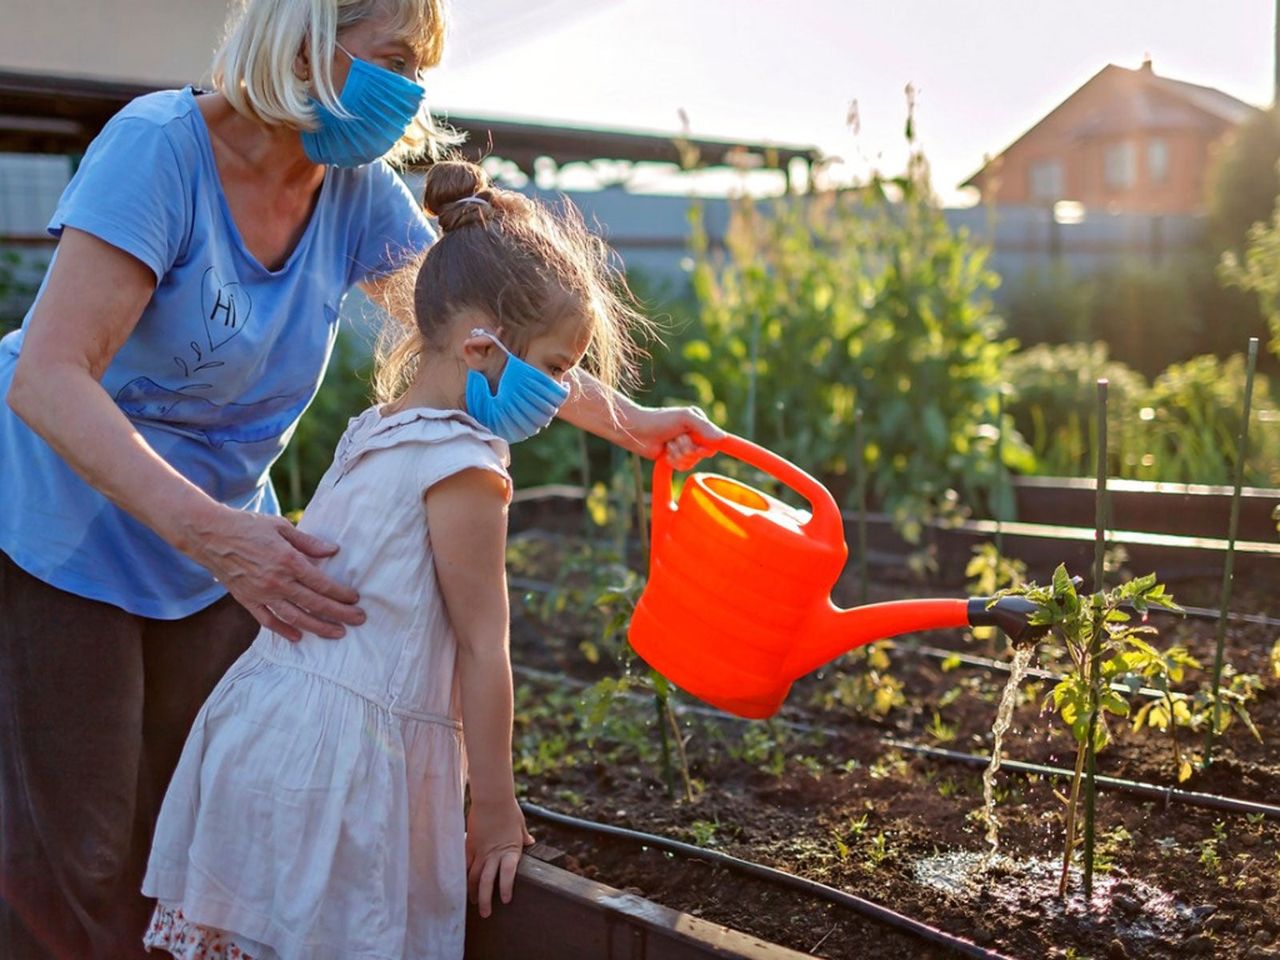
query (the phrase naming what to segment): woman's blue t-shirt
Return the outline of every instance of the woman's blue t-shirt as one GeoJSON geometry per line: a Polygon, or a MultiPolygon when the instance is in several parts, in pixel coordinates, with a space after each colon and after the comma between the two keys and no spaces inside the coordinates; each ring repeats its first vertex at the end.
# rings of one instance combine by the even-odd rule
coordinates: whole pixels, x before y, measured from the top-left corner
{"type": "MultiPolygon", "coordinates": [[[[337,331],[340,301],[351,285],[393,270],[426,249],[433,236],[421,208],[395,173],[382,161],[353,169],[329,168],[304,234],[282,268],[267,270],[245,249],[221,188],[209,135],[192,89],[144,95],[121,111],[92,143],[48,225],[55,238],[65,226],[85,231],[136,257],[154,272],[158,285],[138,324],[101,377],[102,386],[156,452],[211,497],[233,507],[264,513],[279,512],[268,472],[321,383],[337,331]]],[[[176,619],[198,611],[226,592],[213,577],[80,479],[58,454],[0,402],[0,549],[31,574],[60,589],[152,618],[176,619]]],[[[31,312],[20,329],[0,340],[0,398],[6,396],[31,312]]]]}

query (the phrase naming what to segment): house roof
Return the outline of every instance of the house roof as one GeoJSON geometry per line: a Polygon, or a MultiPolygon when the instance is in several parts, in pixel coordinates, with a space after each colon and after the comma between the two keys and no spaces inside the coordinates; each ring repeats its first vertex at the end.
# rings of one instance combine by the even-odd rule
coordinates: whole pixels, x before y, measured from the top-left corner
{"type": "Polygon", "coordinates": [[[1151,82],[1177,96],[1181,96],[1196,107],[1225,121],[1234,125],[1242,124],[1258,112],[1258,108],[1215,88],[1155,75],[1149,72],[1151,82]]]}
{"type": "MultiPolygon", "coordinates": [[[[11,71],[0,72],[0,152],[81,153],[111,117],[129,101],[156,89],[150,85],[80,78],[47,76],[11,71]]],[[[681,163],[681,154],[676,135],[653,132],[607,130],[529,122],[524,120],[450,116],[447,124],[468,135],[462,152],[477,156],[493,154],[515,162],[529,174],[537,157],[548,157],[559,164],[600,159],[672,163],[681,163]]],[[[679,138],[697,153],[699,167],[729,165],[744,153],[750,156],[753,165],[786,171],[793,159],[815,164],[823,156],[817,147],[790,144],[746,143],[703,138],[679,138]]]]}
{"type": "Polygon", "coordinates": [[[975,186],[990,166],[1019,144],[1031,137],[1066,103],[1094,84],[1120,81],[1116,94],[1105,111],[1100,110],[1069,132],[1069,136],[1084,138],[1102,137],[1139,130],[1199,129],[1212,131],[1224,125],[1237,126],[1257,112],[1257,108],[1217,89],[1155,75],[1148,60],[1138,70],[1108,64],[1062,102],[959,186],[975,186]]]}

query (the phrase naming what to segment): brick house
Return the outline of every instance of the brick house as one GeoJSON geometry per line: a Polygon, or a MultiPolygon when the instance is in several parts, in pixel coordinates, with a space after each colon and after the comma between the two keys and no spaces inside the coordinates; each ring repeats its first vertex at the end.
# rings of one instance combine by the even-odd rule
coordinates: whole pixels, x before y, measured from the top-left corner
{"type": "Polygon", "coordinates": [[[1194,214],[1204,211],[1206,176],[1214,150],[1258,109],[1216,89],[1158,76],[1147,59],[1136,71],[1109,64],[961,186],[977,187],[983,201],[1004,205],[1048,206],[1060,200],[1077,201],[1087,209],[1117,213],[1194,214]]]}

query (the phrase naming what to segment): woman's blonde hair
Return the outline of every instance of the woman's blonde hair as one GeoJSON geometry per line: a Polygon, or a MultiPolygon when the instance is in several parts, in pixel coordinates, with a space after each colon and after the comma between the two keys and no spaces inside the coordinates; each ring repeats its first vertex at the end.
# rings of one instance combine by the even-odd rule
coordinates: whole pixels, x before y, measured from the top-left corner
{"type": "MultiPolygon", "coordinates": [[[[445,31],[442,0],[242,0],[230,19],[226,35],[213,60],[213,84],[240,114],[268,125],[282,124],[299,129],[316,129],[313,97],[339,116],[344,116],[333,82],[331,67],[338,32],[374,16],[387,16],[391,27],[419,57],[422,71],[440,63],[445,31]],[[299,78],[294,66],[301,50],[307,53],[310,63],[310,78],[299,78]]],[[[461,139],[457,134],[435,123],[424,103],[413,123],[385,159],[395,162],[422,155],[433,156],[461,139]]]]}
{"type": "Polygon", "coordinates": [[[461,160],[439,161],[428,170],[424,188],[426,210],[437,218],[442,235],[428,250],[417,272],[411,303],[416,330],[392,320],[386,325],[376,353],[374,384],[376,398],[382,403],[397,397],[411,380],[422,352],[444,341],[452,321],[464,311],[480,312],[502,329],[506,347],[521,356],[531,340],[564,321],[578,325],[587,341],[585,365],[607,388],[634,385],[640,351],[632,336],[636,332],[654,335],[652,323],[637,312],[623,276],[605,243],[586,227],[579,212],[567,201],[553,209],[513,191],[496,188],[480,166],[461,160]]]}

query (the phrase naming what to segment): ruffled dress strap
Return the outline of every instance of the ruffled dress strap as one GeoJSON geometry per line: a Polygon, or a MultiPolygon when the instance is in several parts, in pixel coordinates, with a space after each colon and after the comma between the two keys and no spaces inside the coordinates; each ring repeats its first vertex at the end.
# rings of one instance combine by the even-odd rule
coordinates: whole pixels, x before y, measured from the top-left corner
{"type": "Polygon", "coordinates": [[[510,494],[510,454],[507,442],[485,428],[463,411],[416,407],[383,416],[377,407],[372,407],[351,422],[335,452],[335,485],[371,454],[396,447],[421,447],[424,455],[423,489],[442,478],[467,467],[487,468],[499,473],[507,480],[510,494]]]}

